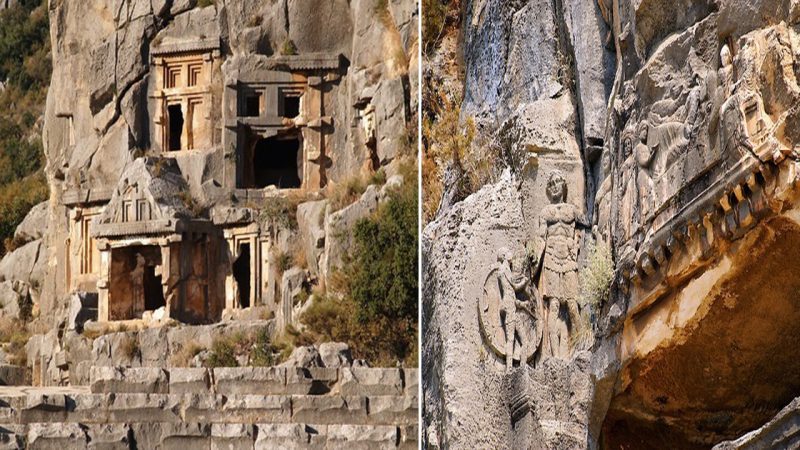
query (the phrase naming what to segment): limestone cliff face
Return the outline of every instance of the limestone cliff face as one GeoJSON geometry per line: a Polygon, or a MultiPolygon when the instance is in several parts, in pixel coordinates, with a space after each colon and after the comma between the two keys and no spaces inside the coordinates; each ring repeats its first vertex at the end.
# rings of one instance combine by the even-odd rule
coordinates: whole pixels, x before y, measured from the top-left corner
{"type": "Polygon", "coordinates": [[[413,1],[249,1],[141,0],[109,1],[50,1],[51,31],[54,72],[47,102],[44,138],[47,160],[47,172],[52,194],[48,206],[49,228],[45,245],[47,252],[40,305],[42,316],[58,320],[57,313],[71,287],[68,280],[82,274],[76,264],[80,252],[71,236],[76,209],[88,209],[108,203],[126,167],[142,156],[167,156],[167,120],[164,73],[172,55],[202,52],[208,61],[206,109],[190,118],[185,110],[180,120],[191,121],[193,146],[184,135],[179,145],[195,149],[174,155],[192,198],[214,214],[231,216],[230,208],[247,203],[246,195],[233,199],[245,176],[235,155],[244,147],[237,143],[238,96],[249,72],[300,73],[304,84],[309,76],[319,76],[319,100],[303,99],[301,131],[308,169],[304,179],[306,192],[323,192],[364,171],[384,167],[390,177],[396,172],[396,161],[404,154],[407,123],[416,107],[417,40],[416,21],[418,12],[413,1]],[[324,73],[311,73],[325,58],[336,66],[324,73]],[[318,108],[309,113],[313,102],[318,108]]]}
{"type": "Polygon", "coordinates": [[[147,328],[146,322],[173,319],[190,324],[205,324],[227,319],[258,320],[275,317],[273,332],[296,322],[311,286],[323,286],[348,255],[354,223],[372,213],[404,181],[399,168],[416,157],[412,147],[417,101],[418,6],[413,1],[340,0],[308,1],[170,0],[49,1],[53,72],[47,100],[43,136],[50,201],[34,209],[16,233],[26,243],[1,261],[2,301],[16,317],[15,305],[32,303],[37,329],[48,334],[34,337],[26,349],[36,384],[72,384],[86,379],[90,353],[74,322],[96,321],[100,327],[129,320],[147,328]],[[379,184],[334,201],[356,179],[379,184]]]}
{"type": "MultiPolygon", "coordinates": [[[[796,277],[792,275],[796,219],[796,158],[798,7],[795,1],[741,1],[675,2],[610,0],[508,2],[477,0],[464,3],[462,26],[464,72],[462,118],[474,118],[480,135],[503,146],[496,167],[505,175],[453,206],[445,206],[423,234],[423,360],[425,440],[432,446],[463,448],[475,445],[539,448],[708,448],[763,425],[799,394],[796,373],[790,349],[796,344],[796,277]],[[565,365],[561,375],[552,378],[554,360],[565,365]],[[530,306],[508,306],[514,299],[530,306]]],[[[772,423],[785,421],[786,412],[772,423]]]]}

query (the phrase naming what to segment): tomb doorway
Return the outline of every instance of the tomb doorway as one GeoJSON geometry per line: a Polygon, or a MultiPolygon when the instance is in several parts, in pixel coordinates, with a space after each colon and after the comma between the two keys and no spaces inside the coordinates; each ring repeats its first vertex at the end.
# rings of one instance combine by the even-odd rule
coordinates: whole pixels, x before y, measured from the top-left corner
{"type": "Polygon", "coordinates": [[[239,249],[239,255],[233,265],[233,274],[237,287],[237,300],[240,308],[246,308],[250,307],[250,287],[251,283],[250,264],[250,244],[240,244],[239,249]]]}
{"type": "Polygon", "coordinates": [[[252,159],[253,181],[253,187],[260,189],[269,186],[273,185],[280,189],[296,189],[302,186],[301,174],[302,164],[302,148],[299,136],[282,136],[258,140],[254,146],[252,159]]]}

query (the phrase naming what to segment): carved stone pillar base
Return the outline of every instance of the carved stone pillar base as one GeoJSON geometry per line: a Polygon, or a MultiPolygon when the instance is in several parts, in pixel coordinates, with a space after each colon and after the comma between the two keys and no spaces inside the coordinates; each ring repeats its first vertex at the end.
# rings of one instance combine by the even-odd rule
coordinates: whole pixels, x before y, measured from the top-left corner
{"type": "Polygon", "coordinates": [[[533,450],[545,450],[540,424],[535,416],[534,400],[531,391],[534,382],[531,376],[531,369],[526,363],[506,373],[505,380],[507,403],[510,409],[511,427],[509,435],[509,448],[533,450]]]}

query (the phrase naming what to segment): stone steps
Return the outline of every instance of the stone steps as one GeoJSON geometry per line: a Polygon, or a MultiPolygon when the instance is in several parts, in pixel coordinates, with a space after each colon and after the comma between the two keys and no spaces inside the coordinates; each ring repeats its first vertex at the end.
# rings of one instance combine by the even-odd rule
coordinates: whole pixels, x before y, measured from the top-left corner
{"type": "Polygon", "coordinates": [[[296,395],[292,396],[165,394],[88,394],[66,395],[34,394],[26,397],[0,397],[0,402],[9,405],[0,407],[0,424],[61,423],[103,424],[108,423],[173,423],[190,422],[213,423],[254,423],[258,422],[281,423],[353,424],[410,426],[417,422],[417,406],[416,398],[401,396],[318,396],[296,395]]]}
{"type": "Polygon", "coordinates": [[[281,424],[262,423],[250,424],[228,424],[184,423],[178,424],[144,423],[98,425],[37,423],[0,428],[0,449],[110,449],[160,449],[164,450],[211,449],[253,450],[259,449],[417,449],[417,427],[347,425],[281,424]]]}
{"type": "Polygon", "coordinates": [[[165,448],[218,449],[305,448],[337,449],[417,448],[417,369],[343,368],[339,369],[255,368],[182,369],[95,367],[91,369],[91,385],[72,387],[0,387],[0,448],[39,448],[43,449],[88,448],[165,448]]]}
{"type": "Polygon", "coordinates": [[[296,368],[272,367],[216,368],[212,369],[198,368],[152,368],[148,367],[134,368],[95,366],[90,369],[90,387],[92,393],[194,393],[242,394],[265,395],[316,395],[337,394],[346,395],[383,396],[417,395],[418,386],[418,369],[348,368],[296,368]]]}

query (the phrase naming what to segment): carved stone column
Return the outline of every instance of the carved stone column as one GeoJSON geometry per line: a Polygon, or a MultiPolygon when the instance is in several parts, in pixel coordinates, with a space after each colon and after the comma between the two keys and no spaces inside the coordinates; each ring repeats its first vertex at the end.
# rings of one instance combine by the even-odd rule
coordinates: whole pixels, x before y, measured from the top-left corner
{"type": "Polygon", "coordinates": [[[531,369],[526,363],[508,372],[505,376],[507,403],[510,411],[511,429],[509,436],[509,448],[535,450],[544,450],[541,427],[535,416],[534,402],[531,390],[533,381],[531,377],[531,369]]]}

